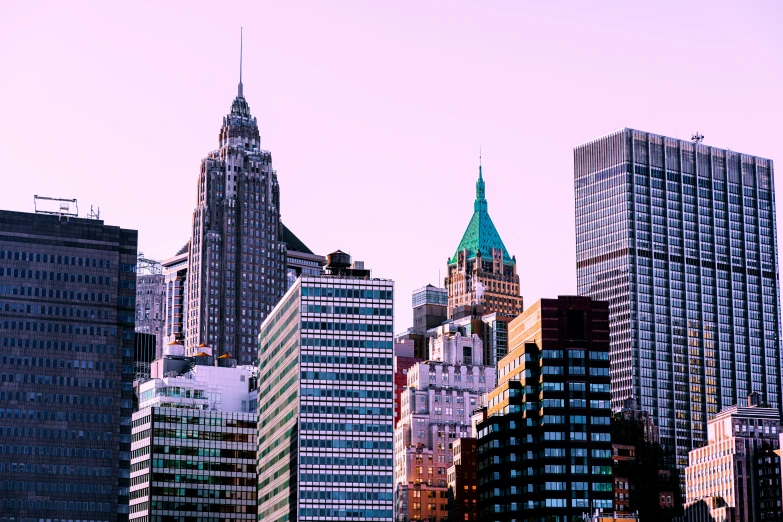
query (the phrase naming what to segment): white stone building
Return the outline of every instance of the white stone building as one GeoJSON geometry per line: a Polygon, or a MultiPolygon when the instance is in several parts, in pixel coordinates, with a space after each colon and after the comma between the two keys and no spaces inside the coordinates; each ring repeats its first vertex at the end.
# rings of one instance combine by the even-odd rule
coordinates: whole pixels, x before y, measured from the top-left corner
{"type": "Polygon", "coordinates": [[[430,360],[415,364],[407,371],[408,383],[401,396],[401,417],[395,428],[395,497],[397,521],[420,520],[445,520],[447,516],[446,498],[447,484],[446,472],[452,461],[451,445],[457,438],[470,436],[472,411],[484,405],[484,396],[495,384],[495,370],[494,366],[484,366],[482,343],[478,335],[463,335],[455,324],[447,324],[437,328],[437,335],[430,339],[430,360]]]}

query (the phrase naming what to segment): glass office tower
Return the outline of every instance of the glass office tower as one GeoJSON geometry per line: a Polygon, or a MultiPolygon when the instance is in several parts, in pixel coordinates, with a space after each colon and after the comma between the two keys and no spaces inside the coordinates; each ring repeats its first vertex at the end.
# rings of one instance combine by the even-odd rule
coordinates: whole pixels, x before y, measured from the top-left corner
{"type": "Polygon", "coordinates": [[[258,521],[270,522],[372,520],[378,522],[392,522],[394,385],[393,380],[393,281],[375,278],[358,262],[351,264],[347,253],[331,253],[323,276],[301,275],[262,324],[259,336],[258,443],[258,521]]]}
{"type": "Polygon", "coordinates": [[[136,277],[137,231],[108,225],[101,220],[0,210],[0,472],[0,522],[49,521],[127,522],[128,508],[134,366],[134,312],[136,277]]]}
{"type": "Polygon", "coordinates": [[[688,450],[706,440],[707,420],[752,392],[758,392],[769,406],[781,408],[780,316],[773,165],[771,160],[707,146],[701,143],[674,139],[627,128],[574,148],[578,292],[610,303],[612,406],[617,410],[629,396],[654,415],[662,444],[676,448],[678,467],[686,467],[688,450]]]}

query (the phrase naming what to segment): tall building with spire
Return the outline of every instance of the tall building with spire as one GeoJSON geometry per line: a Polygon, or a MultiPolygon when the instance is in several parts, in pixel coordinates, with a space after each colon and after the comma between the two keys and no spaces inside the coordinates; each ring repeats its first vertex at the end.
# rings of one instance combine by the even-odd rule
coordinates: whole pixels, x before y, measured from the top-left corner
{"type": "Polygon", "coordinates": [[[219,148],[211,152],[202,160],[197,187],[197,205],[193,213],[192,232],[188,261],[188,299],[185,340],[187,355],[196,355],[205,345],[211,347],[213,355],[231,354],[242,365],[256,360],[256,335],[261,323],[283,294],[286,282],[286,249],[280,219],[279,186],[270,151],[260,149],[260,135],[256,118],[252,116],[243,92],[240,57],[240,78],[237,95],[219,133],[219,148]]]}
{"type": "Polygon", "coordinates": [[[461,306],[483,305],[486,314],[496,313],[514,317],[523,311],[523,299],[520,294],[519,278],[516,272],[516,262],[515,257],[510,256],[488,213],[482,169],[480,164],[479,169],[479,177],[476,183],[476,196],[473,215],[453,257],[448,260],[445,286],[448,291],[448,316],[453,319],[455,309],[461,306]]]}

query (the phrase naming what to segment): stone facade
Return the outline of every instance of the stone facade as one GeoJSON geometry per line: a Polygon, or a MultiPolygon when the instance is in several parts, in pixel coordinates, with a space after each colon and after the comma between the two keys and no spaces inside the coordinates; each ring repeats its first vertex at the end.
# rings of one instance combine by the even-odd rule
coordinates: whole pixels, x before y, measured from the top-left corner
{"type": "Polygon", "coordinates": [[[448,316],[452,319],[456,307],[483,305],[487,314],[495,313],[514,317],[523,311],[523,300],[521,296],[515,258],[509,255],[488,213],[482,170],[480,166],[478,180],[476,184],[476,198],[474,204],[474,214],[453,257],[448,261],[446,278],[444,284],[448,292],[448,316]]]}
{"type": "Polygon", "coordinates": [[[726,408],[707,423],[708,440],[705,446],[692,450],[689,454],[689,465],[685,471],[686,495],[685,512],[687,522],[706,522],[715,520],[729,522],[781,521],[781,492],[780,475],[773,471],[780,466],[780,439],[781,419],[777,408],[764,407],[758,403],[758,394],[751,394],[746,404],[726,408]],[[768,482],[771,475],[773,482],[768,482]]]}
{"type": "Polygon", "coordinates": [[[403,522],[418,520],[446,520],[448,516],[447,493],[447,470],[452,463],[451,445],[456,439],[470,436],[472,411],[482,405],[483,395],[491,389],[495,381],[495,370],[493,366],[484,366],[482,344],[478,335],[464,335],[453,324],[438,327],[436,336],[430,340],[430,360],[414,364],[407,370],[408,382],[401,399],[401,417],[395,429],[395,487],[396,521],[403,522]]]}
{"type": "Polygon", "coordinates": [[[138,274],[136,282],[136,332],[156,335],[156,356],[160,356],[162,351],[164,332],[165,301],[164,282],[164,274],[138,274]]]}
{"type": "Polygon", "coordinates": [[[184,344],[185,325],[187,302],[187,290],[188,250],[189,245],[185,245],[177,254],[161,263],[163,269],[165,298],[164,309],[164,319],[163,342],[164,346],[175,341],[184,344]]]}
{"type": "Polygon", "coordinates": [[[280,197],[276,171],[272,167],[272,154],[260,148],[260,135],[256,118],[252,117],[240,81],[238,93],[219,133],[219,148],[202,160],[198,179],[197,204],[193,216],[188,269],[188,299],[185,329],[185,347],[188,354],[196,354],[202,344],[213,347],[215,355],[230,354],[242,364],[250,363],[256,356],[256,337],[260,324],[282,296],[286,286],[286,249],[280,217],[280,197]]]}

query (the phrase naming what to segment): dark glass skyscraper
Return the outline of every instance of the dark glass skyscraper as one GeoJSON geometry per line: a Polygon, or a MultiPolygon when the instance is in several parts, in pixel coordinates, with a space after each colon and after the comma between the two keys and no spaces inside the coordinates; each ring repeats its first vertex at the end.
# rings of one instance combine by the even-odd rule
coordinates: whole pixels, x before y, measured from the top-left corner
{"type": "Polygon", "coordinates": [[[733,405],[752,392],[758,392],[766,403],[781,409],[780,311],[773,161],[701,144],[629,129],[625,129],[574,148],[578,292],[610,303],[612,398],[616,410],[631,396],[654,415],[662,444],[676,448],[678,468],[687,465],[688,450],[706,440],[707,421],[722,408],[733,405]]]}
{"type": "Polygon", "coordinates": [[[579,296],[560,296],[535,302],[509,324],[509,352],[498,363],[498,386],[487,394],[487,417],[477,424],[478,444],[477,482],[479,519],[484,522],[569,522],[580,519],[583,513],[598,510],[612,511],[612,462],[608,318],[607,303],[579,296]]]}
{"type": "Polygon", "coordinates": [[[128,503],[134,364],[134,310],[136,275],[137,232],[107,225],[97,220],[0,211],[0,430],[0,522],[31,520],[81,520],[114,522],[128,519],[128,503]]]}

